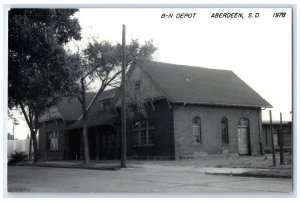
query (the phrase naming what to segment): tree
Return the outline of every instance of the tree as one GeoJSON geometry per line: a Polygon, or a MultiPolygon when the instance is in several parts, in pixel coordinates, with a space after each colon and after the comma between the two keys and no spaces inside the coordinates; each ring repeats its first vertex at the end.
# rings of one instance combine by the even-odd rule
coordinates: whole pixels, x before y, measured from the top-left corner
{"type": "Polygon", "coordinates": [[[34,161],[37,162],[39,158],[38,154],[37,139],[36,135],[38,130],[38,119],[44,111],[57,103],[61,97],[67,94],[74,86],[73,80],[77,75],[76,62],[78,59],[76,55],[68,55],[62,46],[72,39],[77,40],[81,39],[80,31],[81,29],[77,19],[71,16],[79,10],[75,9],[11,9],[9,12],[9,29],[8,33],[9,41],[8,53],[9,57],[8,64],[8,105],[10,109],[16,108],[21,110],[28,126],[30,130],[30,134],[33,141],[34,153],[34,161]]]}
{"type": "MultiPolygon", "coordinates": [[[[97,99],[101,94],[109,86],[118,87],[120,86],[121,62],[122,64],[121,49],[122,48],[121,44],[112,45],[111,43],[107,41],[98,42],[94,41],[88,44],[87,48],[83,50],[83,53],[76,53],[82,57],[81,63],[81,74],[79,84],[80,82],[80,88],[74,89],[74,92],[78,94],[77,98],[81,104],[82,111],[83,129],[82,133],[83,137],[84,159],[84,163],[89,163],[89,150],[87,120],[88,113],[90,108],[97,99]],[[88,89],[90,84],[96,80],[100,81],[99,87],[95,96],[88,106],[85,102],[85,94],[88,89]]],[[[148,60],[152,60],[153,55],[157,49],[154,45],[152,41],[148,41],[142,45],[136,40],[132,40],[130,44],[127,45],[127,60],[126,69],[136,64],[136,63],[143,62],[148,60]]]]}

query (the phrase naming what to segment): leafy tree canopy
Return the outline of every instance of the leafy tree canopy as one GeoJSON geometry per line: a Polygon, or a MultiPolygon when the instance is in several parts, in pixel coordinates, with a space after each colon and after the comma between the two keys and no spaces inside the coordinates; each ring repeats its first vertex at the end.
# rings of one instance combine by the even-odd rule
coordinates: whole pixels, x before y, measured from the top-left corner
{"type": "Polygon", "coordinates": [[[81,38],[80,31],[81,29],[77,19],[72,17],[74,13],[78,11],[77,9],[12,9],[9,11],[8,36],[9,43],[8,52],[8,94],[9,108],[20,108],[31,132],[31,136],[33,141],[35,162],[39,160],[36,134],[38,129],[38,119],[43,112],[50,107],[56,104],[60,98],[73,88],[74,82],[76,76],[78,55],[68,55],[62,46],[72,39],[78,40],[81,38]]]}
{"type": "Polygon", "coordinates": [[[29,105],[33,103],[43,105],[50,105],[54,103],[58,93],[66,92],[71,88],[72,84],[68,78],[73,71],[69,71],[71,67],[76,71],[76,66],[71,65],[74,60],[76,60],[76,56],[67,55],[62,46],[72,39],[77,40],[81,38],[80,31],[81,29],[77,19],[70,17],[79,10],[73,9],[11,9],[9,12],[9,73],[8,77],[9,97],[9,107],[19,106],[20,101],[29,105]]]}
{"type": "MultiPolygon", "coordinates": [[[[120,87],[120,79],[122,67],[122,45],[118,43],[115,45],[107,41],[103,41],[99,42],[95,40],[91,43],[89,43],[87,47],[82,52],[78,52],[77,55],[82,60],[77,60],[80,64],[80,69],[78,78],[79,78],[78,86],[74,88],[73,92],[75,96],[77,95],[78,100],[81,104],[83,125],[83,144],[84,162],[89,163],[89,147],[87,131],[87,118],[90,108],[103,91],[109,86],[120,87]],[[97,93],[89,105],[85,101],[85,92],[89,89],[89,85],[97,79],[98,83],[97,93]]],[[[137,63],[147,61],[152,59],[153,55],[157,49],[154,45],[152,41],[148,41],[141,45],[137,40],[133,40],[128,44],[126,46],[126,60],[125,69],[137,63]]]]}

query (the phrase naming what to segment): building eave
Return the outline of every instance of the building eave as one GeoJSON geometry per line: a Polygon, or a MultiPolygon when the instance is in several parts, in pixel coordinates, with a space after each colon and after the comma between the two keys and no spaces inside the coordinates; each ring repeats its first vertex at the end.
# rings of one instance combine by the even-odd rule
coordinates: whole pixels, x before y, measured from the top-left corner
{"type": "Polygon", "coordinates": [[[270,106],[251,105],[243,104],[236,104],[232,103],[234,104],[222,103],[213,103],[203,102],[187,101],[175,101],[171,103],[178,104],[185,104],[183,105],[189,104],[193,105],[197,104],[195,105],[200,105],[217,106],[234,107],[241,107],[258,108],[272,108],[274,107],[270,105],[270,106]]]}

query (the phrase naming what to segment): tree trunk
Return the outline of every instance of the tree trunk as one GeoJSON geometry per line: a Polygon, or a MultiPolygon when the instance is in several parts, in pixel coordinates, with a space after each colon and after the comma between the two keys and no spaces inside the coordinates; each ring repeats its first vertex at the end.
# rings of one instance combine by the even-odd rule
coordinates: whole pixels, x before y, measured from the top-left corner
{"type": "Polygon", "coordinates": [[[84,155],[84,162],[86,165],[89,161],[89,147],[88,136],[87,119],[87,114],[85,109],[83,112],[83,145],[84,149],[83,147],[84,152],[83,157],[84,155]]]}
{"type": "Polygon", "coordinates": [[[32,158],[32,138],[30,135],[29,140],[29,159],[31,162],[32,158]]]}
{"type": "Polygon", "coordinates": [[[30,108],[28,105],[28,115],[26,112],[24,105],[20,102],[19,104],[21,108],[23,114],[27,124],[30,130],[30,137],[31,135],[34,151],[34,162],[38,162],[39,160],[39,155],[37,139],[36,135],[38,130],[38,119],[39,115],[38,113],[34,114],[35,116],[34,118],[31,114],[30,116],[30,108]],[[33,117],[35,120],[34,124],[33,122],[33,117]]]}
{"type": "Polygon", "coordinates": [[[38,144],[36,134],[36,132],[32,131],[31,130],[31,135],[33,144],[34,152],[34,162],[38,162],[39,161],[39,157],[38,144]]]}

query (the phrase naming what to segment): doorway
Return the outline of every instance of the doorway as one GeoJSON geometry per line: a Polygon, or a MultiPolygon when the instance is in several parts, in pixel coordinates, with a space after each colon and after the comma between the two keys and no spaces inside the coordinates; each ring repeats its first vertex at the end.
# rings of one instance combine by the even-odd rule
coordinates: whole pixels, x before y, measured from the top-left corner
{"type": "Polygon", "coordinates": [[[249,122],[248,119],[243,118],[239,120],[239,122],[237,130],[238,138],[238,142],[239,154],[242,155],[249,155],[251,153],[250,146],[249,126],[249,122]]]}

